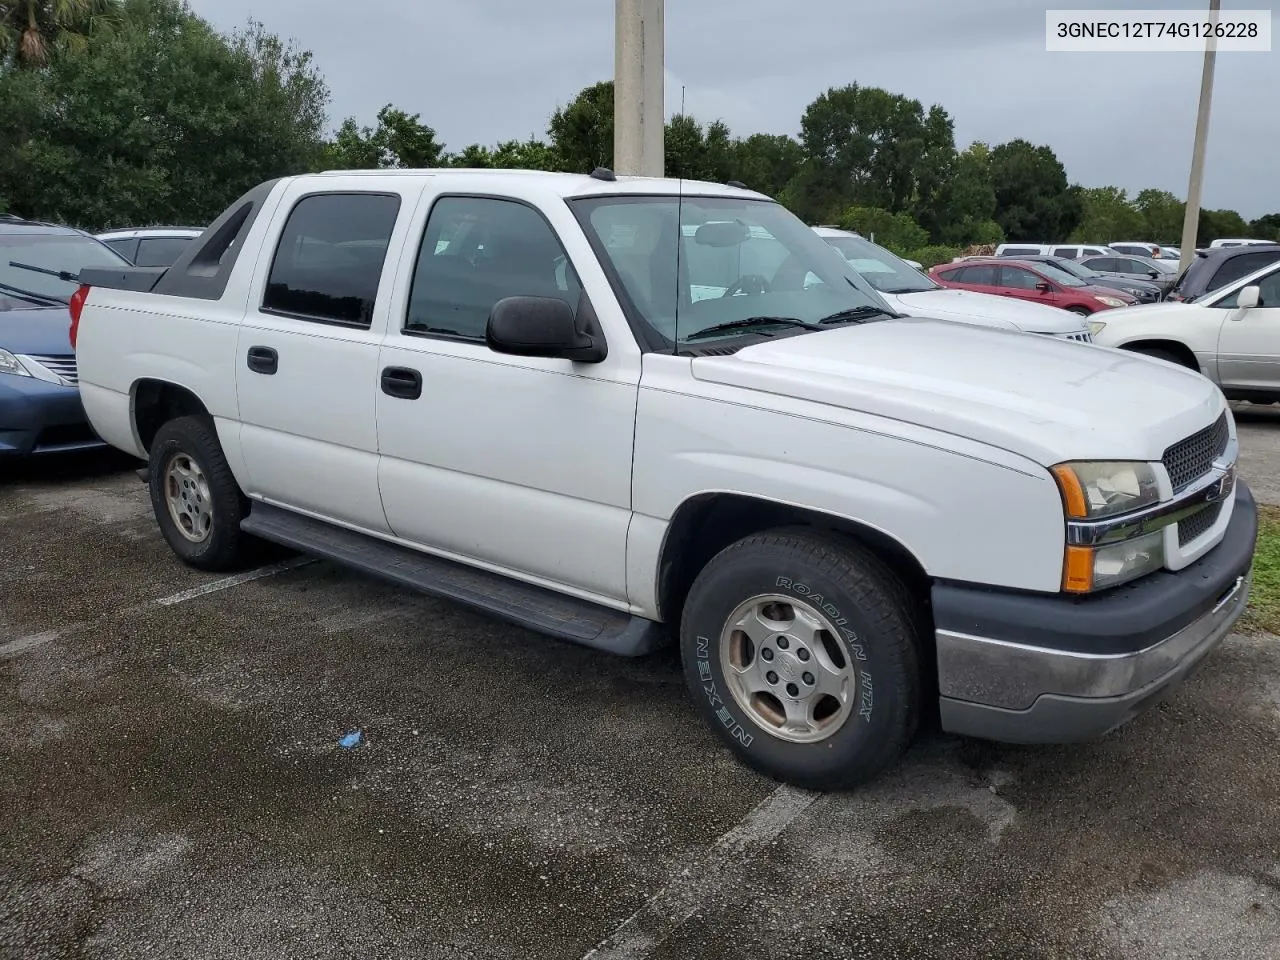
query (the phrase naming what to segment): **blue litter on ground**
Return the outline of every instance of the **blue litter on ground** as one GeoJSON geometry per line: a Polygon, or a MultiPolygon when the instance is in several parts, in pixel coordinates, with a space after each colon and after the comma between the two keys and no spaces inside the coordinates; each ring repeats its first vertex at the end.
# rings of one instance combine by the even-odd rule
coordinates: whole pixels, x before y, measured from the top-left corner
{"type": "Polygon", "coordinates": [[[361,740],[361,731],[358,729],[349,733],[340,739],[339,743],[341,747],[348,749],[358,746],[361,740]]]}

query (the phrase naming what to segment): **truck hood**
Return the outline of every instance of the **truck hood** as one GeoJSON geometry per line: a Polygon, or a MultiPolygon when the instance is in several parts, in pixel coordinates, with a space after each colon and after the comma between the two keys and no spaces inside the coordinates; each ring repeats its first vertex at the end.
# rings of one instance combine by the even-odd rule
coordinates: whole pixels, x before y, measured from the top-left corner
{"type": "Polygon", "coordinates": [[[70,317],[65,305],[47,308],[37,307],[28,309],[0,310],[0,349],[16,354],[68,356],[73,354],[69,338],[70,317]]]}
{"type": "Polygon", "coordinates": [[[905,422],[975,440],[1019,454],[1045,466],[1072,459],[1159,460],[1167,447],[1213,422],[1227,404],[1218,388],[1198,373],[1138,355],[1052,337],[1042,337],[926,319],[909,318],[836,328],[749,346],[733,355],[692,359],[692,375],[699,380],[800,399],[905,422]]]}
{"type": "Polygon", "coordinates": [[[886,299],[896,303],[900,312],[916,317],[925,317],[1015,329],[1037,333],[1060,334],[1086,332],[1087,328],[1076,315],[1056,307],[1026,302],[1012,298],[956,289],[936,289],[896,295],[882,294],[886,299]]]}

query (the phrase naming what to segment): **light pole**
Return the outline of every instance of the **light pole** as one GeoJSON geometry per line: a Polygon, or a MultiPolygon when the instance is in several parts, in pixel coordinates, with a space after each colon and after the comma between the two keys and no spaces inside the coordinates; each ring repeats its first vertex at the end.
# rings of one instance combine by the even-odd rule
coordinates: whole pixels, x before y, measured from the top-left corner
{"type": "Polygon", "coordinates": [[[662,176],[664,172],[664,40],[664,0],[615,0],[614,155],[614,171],[623,175],[662,176]]]}
{"type": "MultiPolygon", "coordinates": [[[[1205,150],[1210,115],[1213,81],[1217,47],[1215,38],[1211,35],[1207,40],[1202,73],[1201,86],[1193,146],[1191,167],[1180,250],[1179,274],[1185,271],[1194,258],[1201,203],[1205,150]]],[[[1209,0],[1209,21],[1216,25],[1219,18],[1221,0],[1209,0]]]]}

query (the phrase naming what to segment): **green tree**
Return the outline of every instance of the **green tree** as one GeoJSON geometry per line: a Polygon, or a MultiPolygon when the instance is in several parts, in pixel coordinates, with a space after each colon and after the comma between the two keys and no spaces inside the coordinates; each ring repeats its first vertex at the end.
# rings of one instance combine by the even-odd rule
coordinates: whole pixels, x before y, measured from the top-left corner
{"type": "Polygon", "coordinates": [[[1081,220],[1082,204],[1078,189],[1070,186],[1063,166],[1049,146],[1035,146],[1026,140],[1017,139],[993,148],[990,158],[990,171],[997,202],[995,218],[1010,242],[1057,242],[1070,234],[1081,220]]]}
{"type": "Polygon", "coordinates": [[[1081,243],[1106,243],[1128,239],[1145,239],[1147,234],[1147,223],[1145,217],[1128,199],[1124,189],[1108,186],[1093,188],[1083,188],[1080,192],[1082,207],[1082,218],[1068,239],[1081,243]]]}
{"type": "Polygon", "coordinates": [[[854,204],[899,211],[908,209],[924,189],[927,206],[933,206],[955,152],[950,119],[941,107],[933,107],[926,116],[922,103],[879,88],[850,85],[825,91],[807,107],[801,121],[801,139],[810,162],[801,173],[798,188],[814,196],[809,206],[828,206],[834,199],[843,208],[854,204]]]}
{"type": "Polygon", "coordinates": [[[1224,238],[1239,238],[1248,236],[1249,225],[1238,212],[1231,210],[1200,210],[1196,245],[1205,246],[1215,239],[1224,238]]]}
{"type": "Polygon", "coordinates": [[[77,52],[83,52],[90,34],[109,27],[120,19],[121,0],[3,0],[0,4],[0,64],[10,57],[18,67],[40,68],[48,65],[54,49],[61,45],[77,52]]]}
{"type": "Polygon", "coordinates": [[[1004,232],[994,219],[997,206],[995,190],[991,177],[990,149],[985,143],[975,142],[957,156],[952,169],[952,174],[944,189],[944,215],[937,229],[943,242],[950,245],[1003,242],[1004,232]]]}
{"type": "Polygon", "coordinates": [[[492,149],[478,144],[467,146],[462,153],[450,158],[450,164],[455,167],[505,169],[553,170],[557,159],[552,149],[543,142],[531,138],[526,141],[511,140],[500,143],[492,149]]]}
{"type": "Polygon", "coordinates": [[[726,182],[734,177],[735,147],[729,128],[722,121],[715,121],[704,129],[694,117],[676,114],[666,125],[664,136],[664,167],[667,176],[716,182],[726,182]]]}
{"type": "Polygon", "coordinates": [[[798,172],[804,159],[804,149],[794,138],[784,135],[754,134],[733,144],[733,169],[732,178],[741,181],[751,188],[770,196],[779,197],[798,172]]]}
{"type": "Polygon", "coordinates": [[[247,188],[268,179],[313,168],[319,155],[328,92],[308,53],[285,44],[254,22],[230,36],[221,35],[177,0],[126,0],[118,28],[89,35],[82,53],[67,48],[42,71],[0,70],[0,114],[4,114],[12,145],[0,153],[0,193],[12,199],[14,212],[91,228],[161,222],[207,222],[247,188]]]}
{"type": "Polygon", "coordinates": [[[1250,222],[1249,227],[1249,237],[1256,239],[1262,239],[1280,242],[1280,213],[1274,213],[1265,215],[1250,222]]]}
{"type": "Polygon", "coordinates": [[[901,256],[924,246],[928,243],[928,233],[907,214],[891,212],[882,208],[854,206],[848,209],[840,217],[838,223],[841,228],[857,232],[901,256]]]}
{"type": "Polygon", "coordinates": [[[352,117],[344,120],[331,143],[326,146],[325,156],[326,166],[335,169],[407,168],[416,169],[436,167],[440,164],[445,146],[437,141],[435,130],[421,122],[419,114],[410,115],[387,103],[378,111],[376,128],[360,128],[352,117]]]}
{"type": "Polygon", "coordinates": [[[1133,201],[1135,208],[1144,216],[1145,228],[1141,233],[1141,238],[1152,242],[1175,245],[1180,244],[1185,214],[1185,203],[1168,191],[1147,188],[1139,192],[1133,201]]]}
{"type": "Polygon", "coordinates": [[[604,81],[584,88],[569,104],[556,109],[550,120],[548,131],[551,147],[556,151],[558,167],[566,171],[588,173],[597,167],[613,167],[614,115],[614,90],[612,81],[604,81]]]}

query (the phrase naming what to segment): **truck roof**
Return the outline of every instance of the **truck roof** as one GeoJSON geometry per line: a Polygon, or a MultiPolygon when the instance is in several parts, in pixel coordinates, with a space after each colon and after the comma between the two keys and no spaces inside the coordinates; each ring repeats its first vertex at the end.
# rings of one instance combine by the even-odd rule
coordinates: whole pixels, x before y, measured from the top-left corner
{"type": "Polygon", "coordinates": [[[406,168],[366,170],[332,170],[286,178],[299,181],[355,178],[364,179],[404,179],[438,177],[473,179],[485,182],[487,190],[536,186],[567,198],[596,195],[641,194],[724,196],[770,199],[763,194],[745,188],[698,180],[616,175],[611,179],[585,174],[513,169],[459,168],[406,168]]]}

